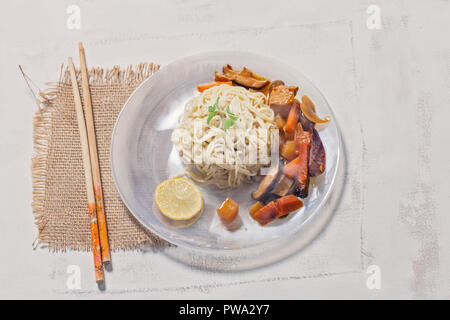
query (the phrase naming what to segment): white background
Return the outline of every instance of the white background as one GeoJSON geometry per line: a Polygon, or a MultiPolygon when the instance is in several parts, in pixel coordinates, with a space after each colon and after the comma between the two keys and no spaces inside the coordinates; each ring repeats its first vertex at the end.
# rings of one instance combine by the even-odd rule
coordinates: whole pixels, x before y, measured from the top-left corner
{"type": "Polygon", "coordinates": [[[227,1],[213,2],[196,0],[150,1],[87,0],[83,1],[0,1],[0,298],[205,298],[450,298],[450,200],[449,196],[450,174],[449,130],[450,108],[450,44],[448,40],[450,8],[449,1],[334,1],[330,0],[308,1],[227,1]],[[234,49],[256,52],[277,58],[299,69],[315,83],[330,102],[342,131],[347,161],[344,193],[331,222],[311,245],[289,258],[270,266],[245,272],[219,273],[180,264],[161,252],[147,249],[113,253],[114,271],[107,274],[107,291],[100,292],[93,281],[91,253],[50,253],[44,248],[31,248],[37,234],[31,207],[32,115],[37,108],[18,70],[19,62],[38,85],[45,89],[44,83],[57,80],[61,64],[70,56],[77,57],[77,41],[84,41],[89,65],[114,66],[153,61],[163,65],[181,56],[207,50],[234,49]],[[368,30],[366,8],[373,3],[381,8],[382,30],[368,30]],[[68,30],[66,7],[76,3],[81,9],[81,30],[68,30]],[[68,265],[79,265],[81,269],[81,290],[69,290],[66,285],[68,265]],[[373,264],[381,267],[381,290],[368,290],[366,268],[373,264]]]}

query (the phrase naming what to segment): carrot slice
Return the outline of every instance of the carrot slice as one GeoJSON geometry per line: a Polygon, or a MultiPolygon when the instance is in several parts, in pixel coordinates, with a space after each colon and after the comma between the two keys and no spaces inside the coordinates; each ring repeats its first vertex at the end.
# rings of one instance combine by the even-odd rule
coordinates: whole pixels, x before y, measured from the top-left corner
{"type": "MultiPolygon", "coordinates": [[[[302,124],[299,122],[296,127],[294,135],[294,140],[296,144],[297,145],[303,131],[304,131],[303,128],[302,124]]],[[[296,150],[296,153],[298,153],[298,150],[296,150]]]]}
{"type": "Polygon", "coordinates": [[[277,205],[279,209],[279,217],[284,216],[290,213],[291,212],[295,211],[302,207],[303,205],[302,201],[295,196],[293,195],[288,195],[277,199],[277,205]]]}
{"type": "Polygon", "coordinates": [[[286,123],[285,127],[285,131],[286,137],[292,139],[298,122],[298,120],[300,113],[299,104],[297,100],[295,100],[291,107],[286,123]]]}
{"type": "Polygon", "coordinates": [[[213,81],[215,82],[205,83],[197,85],[197,90],[200,92],[202,92],[212,87],[217,86],[224,84],[232,86],[232,81],[213,81]]]}
{"type": "Polygon", "coordinates": [[[300,166],[301,161],[300,157],[296,157],[296,158],[292,160],[284,166],[283,171],[283,172],[288,178],[295,179],[298,173],[300,166]]]}
{"type": "Polygon", "coordinates": [[[229,197],[228,197],[217,210],[217,213],[223,223],[228,224],[229,224],[235,220],[238,215],[239,207],[239,205],[233,200],[229,197]]]}
{"type": "Polygon", "coordinates": [[[279,215],[279,210],[277,204],[273,201],[272,201],[256,212],[253,217],[259,224],[263,226],[272,221],[276,219],[279,215]]]}
{"type": "Polygon", "coordinates": [[[256,202],[250,207],[249,212],[250,216],[253,217],[254,217],[255,213],[259,211],[259,210],[264,207],[263,206],[261,202],[259,201],[256,202]]]}

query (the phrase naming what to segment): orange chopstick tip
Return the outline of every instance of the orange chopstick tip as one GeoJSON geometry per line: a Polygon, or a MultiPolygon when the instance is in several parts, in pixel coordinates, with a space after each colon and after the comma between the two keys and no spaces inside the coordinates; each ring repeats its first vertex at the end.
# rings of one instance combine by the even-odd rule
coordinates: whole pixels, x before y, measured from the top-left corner
{"type": "Polygon", "coordinates": [[[96,271],[96,281],[97,283],[101,283],[104,282],[105,278],[104,280],[104,276],[103,269],[101,268],[97,270],[96,271]]]}
{"type": "Polygon", "coordinates": [[[98,160],[97,145],[93,116],[92,103],[90,95],[89,81],[89,77],[86,63],[85,54],[83,47],[82,42],[79,43],[80,66],[84,103],[85,119],[87,131],[88,144],[91,167],[95,201],[99,235],[99,241],[101,248],[101,255],[104,264],[111,261],[110,254],[105,213],[104,212],[103,193],[102,193],[100,172],[98,160]]]}

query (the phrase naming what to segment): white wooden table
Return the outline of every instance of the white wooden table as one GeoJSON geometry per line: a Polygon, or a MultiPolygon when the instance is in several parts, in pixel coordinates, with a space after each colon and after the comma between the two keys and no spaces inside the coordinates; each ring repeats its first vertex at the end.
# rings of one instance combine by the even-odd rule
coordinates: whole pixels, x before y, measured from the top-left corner
{"type": "Polygon", "coordinates": [[[34,1],[14,0],[0,3],[0,198],[0,298],[185,298],[215,299],[222,298],[450,298],[450,155],[449,149],[450,89],[450,44],[448,40],[450,8],[449,1],[331,1],[223,1],[212,4],[208,1],[126,1],[86,0],[72,1],[34,1]],[[146,250],[113,253],[114,271],[107,274],[107,290],[101,293],[93,282],[91,253],[74,252],[53,254],[44,249],[31,249],[36,233],[31,207],[30,159],[32,154],[32,116],[36,107],[17,68],[19,62],[37,84],[56,80],[61,63],[69,56],[77,56],[77,43],[80,39],[86,47],[90,65],[113,66],[152,60],[163,65],[178,57],[206,50],[229,49],[247,50],[275,57],[301,70],[322,90],[334,110],[343,135],[346,157],[345,186],[341,201],[331,222],[310,246],[287,259],[270,266],[245,272],[219,273],[186,266],[171,259],[161,252],[146,250]],[[66,24],[70,16],[66,11],[71,4],[80,8],[81,29],[69,29],[66,24]],[[79,266],[81,273],[80,290],[67,287],[68,269],[71,265],[79,266]],[[375,275],[380,270],[381,288],[377,289],[368,277],[375,275]],[[376,29],[376,14],[379,8],[382,29],[376,29]]]}

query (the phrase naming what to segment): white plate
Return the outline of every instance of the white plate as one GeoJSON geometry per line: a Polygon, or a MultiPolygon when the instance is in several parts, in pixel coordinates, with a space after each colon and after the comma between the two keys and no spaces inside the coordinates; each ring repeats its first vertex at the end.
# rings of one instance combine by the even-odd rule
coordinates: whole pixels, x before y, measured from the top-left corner
{"type": "MultiPolygon", "coordinates": [[[[255,54],[243,52],[208,52],[183,58],[167,65],[140,85],[127,101],[116,122],[111,141],[111,167],[116,186],[125,204],[140,223],[150,231],[175,245],[198,250],[221,252],[260,248],[284,242],[279,240],[300,237],[312,228],[310,221],[324,212],[322,208],[333,189],[339,165],[340,151],[340,135],[332,111],[323,95],[307,78],[297,71],[281,62],[255,54]],[[319,115],[328,115],[331,119],[329,126],[319,132],[326,151],[326,171],[319,177],[311,180],[309,197],[304,201],[304,207],[289,217],[262,227],[248,216],[248,209],[254,202],[251,197],[251,192],[257,188],[257,184],[250,184],[234,189],[220,190],[213,186],[200,186],[205,202],[205,209],[198,221],[186,228],[175,228],[162,219],[155,205],[153,196],[155,188],[160,182],[184,171],[184,167],[171,141],[171,134],[187,100],[197,94],[196,84],[212,81],[215,71],[220,71],[227,62],[237,69],[245,66],[258,73],[274,80],[281,79],[288,85],[296,85],[300,87],[298,96],[308,95],[315,104],[319,115]],[[229,232],[218,222],[216,208],[228,195],[240,204],[240,215],[244,224],[238,231],[229,232]]],[[[324,214],[319,225],[314,226],[314,232],[308,237],[308,241],[319,232],[329,216],[324,214]]]]}

